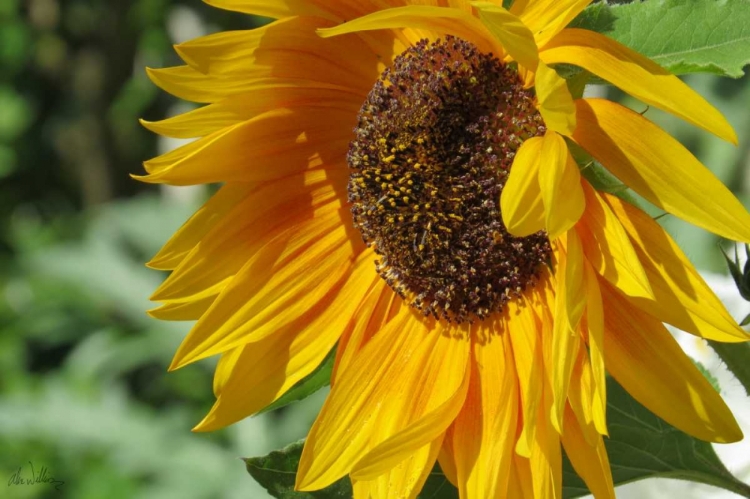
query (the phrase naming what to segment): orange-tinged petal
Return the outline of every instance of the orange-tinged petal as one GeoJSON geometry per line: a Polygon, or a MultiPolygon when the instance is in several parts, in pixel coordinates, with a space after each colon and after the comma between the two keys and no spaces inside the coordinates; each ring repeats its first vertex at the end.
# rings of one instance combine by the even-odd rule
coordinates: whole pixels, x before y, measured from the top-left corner
{"type": "Polygon", "coordinates": [[[342,221],[335,216],[342,207],[340,190],[346,181],[346,172],[309,172],[266,184],[251,192],[228,212],[222,214],[212,227],[182,260],[172,273],[154,292],[151,299],[155,301],[184,301],[188,299],[197,299],[220,292],[248,261],[261,250],[267,242],[282,233],[291,231],[290,227],[300,230],[308,229],[310,237],[322,236],[342,221]],[[316,215],[321,219],[316,222],[311,220],[316,215]]]}
{"type": "Polygon", "coordinates": [[[199,431],[210,431],[233,423],[260,410],[277,399],[297,382],[310,373],[322,362],[352,319],[356,307],[375,278],[371,270],[372,253],[368,250],[359,259],[350,279],[343,287],[338,298],[320,313],[307,316],[281,327],[272,334],[250,344],[231,349],[222,356],[215,374],[214,387],[217,400],[209,413],[194,430],[199,431]]]}
{"type": "Polygon", "coordinates": [[[376,279],[371,288],[355,313],[355,318],[362,318],[362,320],[356,320],[351,329],[346,331],[342,336],[337,347],[336,357],[331,377],[331,385],[333,386],[338,378],[349,366],[364,345],[380,330],[386,325],[389,319],[388,313],[394,302],[401,299],[387,284],[384,279],[376,279]]]}
{"type": "Polygon", "coordinates": [[[471,4],[477,9],[479,17],[491,34],[495,37],[506,52],[518,63],[531,71],[535,71],[539,60],[537,48],[532,34],[524,23],[517,17],[499,5],[484,1],[475,2],[471,4]]]}
{"type": "Polygon", "coordinates": [[[446,432],[441,449],[438,456],[438,460],[441,469],[450,483],[457,487],[458,483],[456,466],[452,441],[452,425],[446,432]]]}
{"type": "MultiPolygon", "coordinates": [[[[338,379],[309,434],[300,462],[296,486],[298,490],[312,490],[326,486],[349,472],[370,450],[387,451],[387,447],[377,447],[390,439],[397,444],[397,452],[383,456],[389,463],[405,461],[411,454],[439,437],[456,416],[444,411],[444,420],[432,421],[431,428],[424,428],[421,422],[450,405],[458,412],[465,396],[468,383],[469,340],[466,331],[459,337],[450,334],[445,326],[426,319],[412,309],[406,308],[364,347],[344,376],[338,379]],[[409,434],[408,442],[399,439],[400,434],[409,434]],[[411,444],[411,449],[399,446],[411,444]]],[[[369,465],[376,467],[378,462],[371,461],[369,465]]]]}
{"type": "Polygon", "coordinates": [[[325,169],[344,168],[346,152],[357,117],[347,104],[341,107],[326,107],[308,106],[289,109],[281,108],[272,110],[184,146],[184,154],[179,150],[168,154],[166,160],[158,158],[144,163],[149,175],[135,177],[145,182],[184,185],[234,181],[261,182],[280,178],[310,169],[325,169]],[[283,152],[284,161],[278,161],[283,152]],[[212,166],[206,169],[207,162],[212,166]]]}
{"type": "Polygon", "coordinates": [[[544,209],[539,182],[539,171],[542,160],[541,155],[542,138],[534,137],[525,141],[518,150],[500,198],[502,218],[508,232],[516,236],[527,236],[544,229],[544,209]]]}
{"type": "Polygon", "coordinates": [[[562,436],[562,442],[566,452],[576,472],[584,481],[589,489],[596,499],[615,499],[615,494],[608,456],[601,436],[597,435],[598,439],[595,446],[591,446],[584,437],[575,415],[570,407],[566,407],[565,416],[565,431],[562,436]]]}
{"type": "Polygon", "coordinates": [[[592,0],[544,0],[522,1],[516,0],[511,9],[533,33],[537,46],[542,47],[569,24],[582,10],[590,4],[592,0]]]}
{"type": "Polygon", "coordinates": [[[586,311],[586,318],[588,342],[593,384],[592,409],[592,414],[595,426],[599,433],[604,435],[608,434],[606,422],[606,374],[604,356],[604,314],[600,290],[595,272],[586,261],[584,271],[587,307],[586,311]]]}
{"type": "Polygon", "coordinates": [[[529,458],[537,410],[540,399],[543,380],[543,373],[539,366],[542,359],[539,330],[542,326],[537,324],[532,310],[533,304],[529,303],[520,304],[514,301],[507,303],[509,319],[507,329],[512,347],[521,400],[522,430],[516,446],[516,452],[529,458]]]}
{"type": "Polygon", "coordinates": [[[550,240],[554,240],[574,226],[580,218],[585,208],[585,200],[580,179],[580,174],[577,164],[570,154],[563,138],[553,131],[547,131],[544,136],[541,151],[543,162],[539,171],[539,181],[545,210],[546,230],[550,240]]]}
{"type": "Polygon", "coordinates": [[[277,21],[254,30],[225,31],[198,38],[175,46],[175,49],[184,61],[201,73],[215,77],[228,77],[242,75],[247,78],[287,78],[326,82],[337,86],[359,90],[363,95],[367,93],[384,67],[378,57],[358,35],[350,35],[339,41],[325,40],[317,35],[316,29],[333,26],[333,22],[313,17],[296,17],[277,21]]]}
{"type": "Polygon", "coordinates": [[[618,218],[607,205],[600,196],[587,182],[583,182],[587,208],[580,222],[576,228],[583,242],[585,252],[587,259],[596,271],[624,293],[630,296],[653,298],[653,292],[639,258],[618,218]]]}
{"type": "Polygon", "coordinates": [[[583,271],[584,259],[580,240],[574,231],[569,231],[566,236],[567,244],[567,252],[561,254],[556,273],[557,280],[555,290],[555,311],[552,344],[553,365],[552,376],[552,394],[554,401],[552,408],[552,422],[558,433],[562,432],[563,413],[564,405],[568,397],[568,390],[573,369],[578,353],[580,338],[578,327],[585,308],[586,299],[583,280],[583,271]]]}
{"type": "Polygon", "coordinates": [[[637,113],[612,102],[601,99],[576,100],[577,108],[578,126],[573,138],[593,156],[629,187],[655,205],[687,221],[724,237],[739,241],[750,242],[750,215],[732,193],[682,145],[654,124],[637,113]]]}
{"type": "Polygon", "coordinates": [[[692,334],[708,339],[725,342],[737,342],[750,340],[750,335],[738,325],[715,294],[706,283],[680,248],[664,229],[644,212],[612,195],[604,194],[604,198],[624,228],[631,240],[651,284],[655,300],[639,299],[633,300],[636,305],[661,321],[666,322],[692,334]]]}
{"type": "Polygon", "coordinates": [[[608,371],[633,397],[650,410],[677,428],[700,439],[720,443],[734,442],[742,439],[742,433],[733,415],[718,393],[680,348],[677,342],[661,323],[626,301],[610,288],[609,284],[602,282],[601,286],[604,308],[608,311],[605,315],[605,342],[607,346],[604,352],[608,371]]]}
{"type": "Polygon", "coordinates": [[[318,34],[324,38],[362,31],[401,28],[422,29],[442,34],[450,34],[475,44],[481,51],[488,53],[502,53],[502,49],[498,46],[493,37],[480,21],[467,12],[459,9],[430,6],[411,5],[381,10],[347,22],[332,28],[319,29],[318,34]]]}
{"type": "Polygon", "coordinates": [[[720,112],[678,78],[649,59],[614,40],[595,32],[581,29],[566,29],[561,32],[541,51],[540,56],[546,64],[568,63],[579,66],[613,84],[621,89],[646,103],[673,114],[730,142],[737,144],[737,137],[733,129],[720,112]]]}
{"type": "Polygon", "coordinates": [[[245,183],[230,183],[224,185],[201,207],[189,219],[169,240],[155,256],[146,264],[151,268],[161,270],[173,270],[217,223],[239,203],[254,190],[257,186],[245,183]]]}
{"type": "Polygon", "coordinates": [[[507,335],[497,335],[491,332],[473,344],[474,358],[472,364],[471,383],[464,407],[453,425],[453,449],[456,466],[459,494],[461,498],[489,498],[506,496],[516,434],[518,409],[518,388],[513,369],[513,357],[507,335]]]}
{"type": "Polygon", "coordinates": [[[543,118],[547,128],[566,136],[571,136],[576,128],[576,107],[565,80],[557,74],[555,70],[540,61],[536,69],[535,84],[539,111],[543,118]]]}
{"type": "MultiPolygon", "coordinates": [[[[175,369],[200,359],[208,357],[246,343],[257,341],[283,327],[318,313],[332,302],[353,271],[353,263],[364,248],[343,225],[337,227],[333,216],[316,218],[323,224],[331,223],[330,230],[303,226],[290,228],[272,239],[251,257],[187,336],[176,353],[171,369],[175,369]]],[[[344,321],[346,316],[338,319],[344,321]]]]}

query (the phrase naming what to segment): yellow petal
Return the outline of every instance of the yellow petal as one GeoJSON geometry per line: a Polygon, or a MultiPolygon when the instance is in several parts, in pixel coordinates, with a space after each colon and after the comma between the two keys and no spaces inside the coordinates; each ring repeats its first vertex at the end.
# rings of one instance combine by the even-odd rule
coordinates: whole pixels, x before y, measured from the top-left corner
{"type": "Polygon", "coordinates": [[[536,70],[539,58],[534,38],[528,27],[517,17],[499,5],[483,1],[475,2],[471,4],[477,9],[479,17],[491,34],[495,37],[506,52],[521,65],[532,71],[536,70]]]}
{"type": "Polygon", "coordinates": [[[254,87],[250,93],[231,96],[218,102],[172,117],[160,121],[152,122],[141,120],[143,126],[155,133],[173,138],[189,138],[202,137],[253,118],[270,110],[284,107],[291,108],[313,104],[325,106],[327,103],[344,108],[348,106],[352,113],[356,114],[361,106],[363,98],[362,93],[354,91],[345,92],[339,89],[332,89],[325,86],[317,86],[313,83],[306,86],[296,84],[262,85],[254,87]]]}
{"type": "Polygon", "coordinates": [[[148,315],[159,320],[178,321],[194,321],[199,319],[208,309],[216,299],[217,295],[210,295],[199,299],[166,303],[156,308],[147,311],[148,315]]]}
{"type": "Polygon", "coordinates": [[[617,104],[601,99],[576,100],[577,108],[578,126],[573,138],[617,177],[639,194],[655,205],[687,221],[724,237],[739,241],[750,242],[750,215],[729,190],[683,146],[655,125],[640,115],[617,104]]]}
{"type": "Polygon", "coordinates": [[[562,497],[562,458],[559,434],[555,430],[551,424],[549,416],[553,402],[551,393],[545,388],[543,395],[544,404],[540,404],[540,412],[537,417],[537,424],[531,458],[529,459],[534,498],[543,499],[557,499],[562,497]]]}
{"type": "Polygon", "coordinates": [[[513,465],[511,470],[507,497],[515,499],[534,499],[533,481],[531,475],[529,459],[516,454],[513,457],[513,465]]]}
{"type": "MultiPolygon", "coordinates": [[[[574,413],[581,431],[583,437],[589,445],[594,445],[600,436],[594,423],[592,402],[593,398],[594,383],[592,370],[588,354],[585,347],[580,346],[571,378],[570,388],[568,392],[568,406],[574,413]]],[[[566,426],[563,435],[568,431],[566,426]]]]}
{"type": "Polygon", "coordinates": [[[249,79],[274,77],[320,81],[346,88],[357,89],[363,96],[367,93],[383,68],[377,56],[358,35],[350,35],[339,41],[326,40],[317,35],[316,29],[332,26],[332,22],[313,17],[295,17],[277,21],[253,30],[225,31],[198,38],[175,46],[176,50],[183,60],[200,73],[218,78],[242,75],[249,79]]]}
{"type": "Polygon", "coordinates": [[[542,138],[534,137],[525,141],[518,150],[500,198],[503,221],[509,233],[518,237],[527,236],[544,229],[544,208],[538,179],[541,160],[541,152],[542,138]]]}
{"type": "Polygon", "coordinates": [[[569,406],[565,412],[565,432],[562,436],[562,442],[566,452],[576,472],[584,481],[596,499],[615,499],[614,487],[607,452],[602,437],[598,436],[596,445],[592,447],[584,437],[575,415],[569,406]]]}
{"type": "Polygon", "coordinates": [[[207,4],[217,8],[261,16],[275,18],[281,18],[293,16],[320,16],[331,15],[328,10],[308,0],[202,0],[207,4]]]}
{"type": "Polygon", "coordinates": [[[394,304],[399,305],[402,301],[383,279],[376,279],[355,313],[355,317],[366,315],[367,320],[357,321],[354,326],[343,334],[337,347],[336,357],[331,377],[331,386],[333,386],[340,375],[347,370],[359,352],[372,338],[376,333],[384,327],[390,319],[389,313],[394,304]]]}
{"type": "Polygon", "coordinates": [[[586,312],[586,318],[588,342],[593,384],[592,409],[594,424],[599,433],[604,435],[608,434],[606,422],[606,374],[604,356],[604,314],[600,290],[595,272],[586,261],[585,268],[585,283],[587,307],[586,312]]]}
{"type": "Polygon", "coordinates": [[[470,42],[477,46],[484,53],[502,53],[502,48],[498,46],[493,37],[479,20],[467,12],[458,9],[428,6],[411,5],[381,10],[347,22],[335,27],[318,30],[318,34],[324,38],[356,32],[374,30],[403,28],[422,29],[442,34],[450,34],[470,42]]]}
{"type": "Polygon", "coordinates": [[[585,294],[583,284],[583,253],[580,240],[574,231],[568,231],[567,236],[567,254],[561,254],[556,273],[557,280],[555,290],[555,312],[552,349],[553,355],[552,390],[554,401],[552,409],[552,422],[558,433],[562,433],[563,411],[568,395],[568,390],[573,369],[578,353],[580,338],[578,331],[578,326],[585,307],[585,294]]]}
{"type": "Polygon", "coordinates": [[[487,335],[487,340],[474,342],[474,360],[472,364],[471,383],[464,407],[453,425],[453,446],[460,497],[483,498],[506,497],[512,460],[518,411],[518,389],[513,370],[513,358],[507,335],[487,335]]]}
{"type": "Polygon", "coordinates": [[[319,107],[312,105],[291,109],[280,108],[272,110],[187,145],[184,154],[177,152],[170,153],[167,160],[151,160],[145,164],[149,175],[135,178],[150,183],[166,183],[174,185],[190,185],[234,181],[260,182],[280,178],[309,169],[322,169],[345,168],[345,156],[356,121],[356,114],[352,113],[351,108],[319,107]],[[281,153],[285,161],[278,161],[281,153]]]}
{"type": "Polygon", "coordinates": [[[511,11],[520,17],[523,22],[533,33],[537,46],[542,47],[558,33],[562,30],[586,7],[590,4],[592,0],[539,0],[527,1],[515,0],[512,5],[511,11]]]}
{"type": "Polygon", "coordinates": [[[224,185],[200,208],[190,218],[169,240],[155,256],[146,264],[151,268],[161,270],[173,270],[214,226],[243,199],[247,197],[257,186],[245,183],[230,183],[224,185]]]}
{"type": "Polygon", "coordinates": [[[323,360],[352,320],[356,306],[373,280],[380,278],[372,275],[371,267],[372,253],[368,251],[359,259],[353,276],[342,290],[341,297],[320,313],[286,325],[252,344],[233,348],[223,355],[216,370],[214,388],[217,400],[209,413],[194,430],[198,431],[210,431],[233,423],[260,410],[277,399],[302,378],[311,373],[323,360]]]}
{"type": "Polygon", "coordinates": [[[607,346],[604,352],[608,371],[632,396],[647,408],[677,428],[699,439],[722,443],[734,442],[742,439],[742,433],[731,412],[717,392],[681,349],[676,341],[661,323],[627,302],[613,291],[607,283],[600,283],[605,311],[605,342],[607,346]]]}
{"type": "Polygon", "coordinates": [[[547,128],[566,136],[571,136],[576,128],[576,107],[565,80],[546,64],[540,61],[536,70],[535,83],[539,111],[543,118],[547,128]]]}
{"type": "Polygon", "coordinates": [[[630,296],[636,296],[650,298],[654,296],[645,272],[637,255],[621,223],[601,197],[587,182],[583,182],[587,208],[577,228],[579,234],[584,244],[584,249],[587,259],[596,271],[624,293],[630,296]]]}
{"type": "MultiPolygon", "coordinates": [[[[400,316],[393,320],[364,347],[344,376],[338,379],[309,434],[299,465],[296,488],[300,490],[313,490],[326,486],[349,472],[370,450],[387,451],[382,457],[393,467],[441,435],[453,420],[463,402],[468,384],[469,341],[466,337],[451,337],[441,324],[436,324],[408,307],[400,316]],[[454,407],[455,413],[443,412],[443,420],[435,421],[432,417],[435,412],[443,411],[447,404],[454,407]],[[398,449],[391,455],[387,447],[379,446],[390,439],[398,449]],[[421,425],[426,418],[432,420],[429,429],[421,425]],[[410,435],[408,442],[398,436],[406,433],[410,435]]],[[[371,460],[366,463],[374,473],[379,463],[371,460]]]]}
{"type": "Polygon", "coordinates": [[[448,481],[453,485],[457,487],[458,483],[456,466],[452,441],[452,427],[449,427],[445,435],[441,449],[438,456],[438,460],[440,467],[448,481]]]}
{"type": "Polygon", "coordinates": [[[150,298],[155,301],[167,301],[197,299],[220,292],[228,283],[253,256],[261,251],[267,242],[285,231],[309,229],[311,237],[322,236],[340,222],[335,213],[341,209],[340,188],[346,181],[346,175],[343,171],[332,176],[329,172],[318,172],[292,176],[266,184],[249,193],[229,211],[221,214],[207,233],[200,233],[200,240],[182,260],[169,277],[157,289],[150,298]],[[313,215],[326,216],[329,223],[321,224],[311,222],[313,215]]]}
{"type": "MultiPolygon", "coordinates": [[[[179,347],[172,364],[172,370],[243,344],[259,340],[290,324],[305,322],[335,304],[343,286],[352,278],[358,277],[355,261],[363,248],[360,242],[352,245],[352,235],[341,222],[339,212],[328,216],[313,218],[313,222],[331,226],[327,228],[300,225],[288,228],[274,237],[259,251],[251,257],[220,295],[206,314],[202,316],[179,347]]],[[[347,316],[337,317],[337,324],[348,320],[347,316]]]]}
{"type": "Polygon", "coordinates": [[[636,305],[661,321],[666,322],[692,334],[708,339],[725,342],[737,342],[750,340],[750,335],[738,325],[715,294],[706,283],[680,248],[664,229],[644,212],[612,195],[603,194],[604,198],[624,228],[631,240],[651,284],[655,300],[641,299],[632,299],[636,305]]]}
{"type": "Polygon", "coordinates": [[[409,499],[414,499],[421,491],[426,480],[431,472],[443,440],[442,436],[411,454],[407,459],[385,473],[370,481],[362,481],[351,478],[354,495],[354,499],[390,499],[394,497],[409,499]]]}
{"type": "Polygon", "coordinates": [[[549,239],[553,240],[574,226],[581,216],[585,207],[585,201],[580,179],[580,174],[577,164],[570,154],[563,138],[555,132],[547,131],[543,140],[541,154],[544,164],[540,166],[539,179],[545,210],[546,229],[549,239]]]}
{"type": "Polygon", "coordinates": [[[532,309],[532,304],[519,304],[514,301],[507,303],[508,310],[507,315],[509,319],[507,327],[512,347],[521,400],[522,430],[517,443],[516,452],[526,457],[530,457],[530,452],[536,418],[537,410],[541,394],[541,386],[543,382],[542,371],[539,367],[542,355],[538,331],[542,326],[537,324],[532,309]]]}
{"type": "Polygon", "coordinates": [[[570,63],[579,66],[609,82],[646,103],[673,114],[730,142],[737,144],[737,138],[733,129],[720,112],[678,78],[650,60],[616,41],[597,33],[581,29],[565,29],[550,42],[539,55],[546,64],[570,63]]]}

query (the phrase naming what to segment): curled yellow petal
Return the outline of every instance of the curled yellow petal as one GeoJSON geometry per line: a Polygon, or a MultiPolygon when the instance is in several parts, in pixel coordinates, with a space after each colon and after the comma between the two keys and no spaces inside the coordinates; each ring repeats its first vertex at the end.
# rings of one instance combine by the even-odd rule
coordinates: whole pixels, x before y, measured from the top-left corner
{"type": "Polygon", "coordinates": [[[539,183],[539,170],[542,159],[541,152],[542,138],[535,137],[525,141],[518,150],[500,198],[503,221],[509,233],[520,237],[529,235],[544,229],[544,208],[539,183]]]}
{"type": "Polygon", "coordinates": [[[539,171],[539,179],[545,210],[546,230],[550,240],[554,240],[575,225],[583,213],[585,206],[585,200],[580,180],[580,172],[576,163],[570,154],[563,138],[555,132],[547,131],[543,139],[541,154],[543,161],[539,171]]]}

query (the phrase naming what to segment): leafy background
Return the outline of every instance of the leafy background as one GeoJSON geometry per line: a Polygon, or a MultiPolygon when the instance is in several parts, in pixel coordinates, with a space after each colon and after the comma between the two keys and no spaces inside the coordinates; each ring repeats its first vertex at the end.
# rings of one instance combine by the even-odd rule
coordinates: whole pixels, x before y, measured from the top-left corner
{"type": "MultiPolygon", "coordinates": [[[[138,126],[137,118],[157,119],[190,108],[150,85],[143,68],[179,64],[170,44],[222,29],[256,27],[262,20],[215,10],[196,0],[1,0],[0,15],[0,497],[141,498],[264,498],[266,492],[248,476],[240,457],[262,455],[304,437],[324,397],[325,389],[305,400],[207,435],[188,431],[212,405],[210,360],[167,375],[166,366],[190,324],[158,322],[147,317],[148,296],[164,276],[142,265],[209,194],[206,188],[159,188],[136,183],[127,174],[140,172],[140,162],[178,144],[157,138],[138,126]],[[21,466],[26,474],[29,460],[66,483],[59,492],[44,486],[6,487],[6,480],[21,466]]],[[[680,139],[750,206],[750,78],[723,79],[710,75],[690,75],[689,84],[723,111],[738,132],[741,146],[737,149],[652,109],[646,114],[680,139]]],[[[668,217],[662,220],[702,271],[727,274],[715,237],[668,217]]],[[[594,90],[641,110],[645,107],[606,86],[594,90]]],[[[647,483],[638,493],[658,497],[658,486],[647,483]]],[[[747,444],[733,454],[750,455],[747,444]]],[[[716,286],[726,286],[726,278],[715,277],[716,286]]]]}

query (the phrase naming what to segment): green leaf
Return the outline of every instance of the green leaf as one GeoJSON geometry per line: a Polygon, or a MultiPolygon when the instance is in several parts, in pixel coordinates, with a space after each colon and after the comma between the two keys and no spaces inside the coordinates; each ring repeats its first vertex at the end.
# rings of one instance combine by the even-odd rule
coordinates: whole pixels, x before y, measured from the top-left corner
{"type": "Polygon", "coordinates": [[[747,326],[749,323],[750,325],[750,314],[749,314],[740,322],[740,326],[747,326]]]}
{"type": "MultiPolygon", "coordinates": [[[[350,480],[346,477],[322,490],[309,492],[294,492],[295,474],[305,441],[298,441],[279,451],[275,451],[266,456],[244,459],[248,472],[258,482],[275,498],[280,499],[349,499],[353,496],[350,480]]],[[[448,481],[437,465],[429,476],[418,499],[458,499],[458,492],[448,481]]]]}
{"type": "Polygon", "coordinates": [[[281,397],[258,413],[260,414],[274,410],[294,402],[302,400],[324,387],[329,385],[335,359],[336,348],[334,347],[318,368],[310,374],[298,382],[288,391],[281,397]]]}
{"type": "MultiPolygon", "coordinates": [[[[607,381],[608,410],[607,414],[610,437],[605,439],[615,486],[650,477],[661,477],[681,479],[707,484],[726,489],[750,498],[750,488],[732,476],[720,461],[710,444],[693,438],[670,425],[641,405],[610,377],[607,381]]],[[[563,470],[563,496],[568,499],[582,496],[588,493],[584,483],[574,472],[570,464],[566,459],[563,470]]]]}
{"type": "MultiPolygon", "coordinates": [[[[743,386],[747,395],[750,396],[750,362],[747,361],[750,359],[750,345],[747,343],[722,343],[708,340],[709,344],[725,364],[727,368],[740,382],[743,386]]],[[[749,318],[745,318],[744,323],[749,318]]]]}
{"type": "Polygon", "coordinates": [[[281,450],[272,452],[266,456],[244,459],[247,470],[252,477],[266,489],[269,494],[278,499],[350,499],[352,495],[351,482],[347,479],[343,479],[322,490],[310,492],[295,492],[294,487],[296,473],[303,446],[304,440],[293,443],[281,450]]]}
{"type": "MultiPolygon", "coordinates": [[[[653,477],[677,478],[711,485],[735,492],[745,497],[750,497],[750,488],[732,476],[723,465],[709,443],[696,440],[665,422],[638,403],[621,387],[611,377],[607,381],[608,405],[608,426],[611,436],[605,440],[615,485],[653,477]]],[[[301,441],[263,457],[246,459],[247,471],[276,499],[326,499],[351,497],[351,484],[346,477],[325,489],[313,492],[295,492],[293,488],[295,475],[303,445],[301,441]]],[[[419,498],[424,499],[458,499],[458,492],[447,480],[436,464],[419,498]]],[[[567,499],[580,497],[589,493],[584,483],[576,474],[569,461],[565,459],[563,465],[563,496],[567,499]]]]}
{"type": "Polygon", "coordinates": [[[703,72],[736,78],[743,76],[743,67],[750,63],[750,0],[648,0],[619,5],[595,4],[589,7],[571,23],[571,27],[577,27],[599,32],[622,43],[653,60],[674,74],[703,72]]]}

